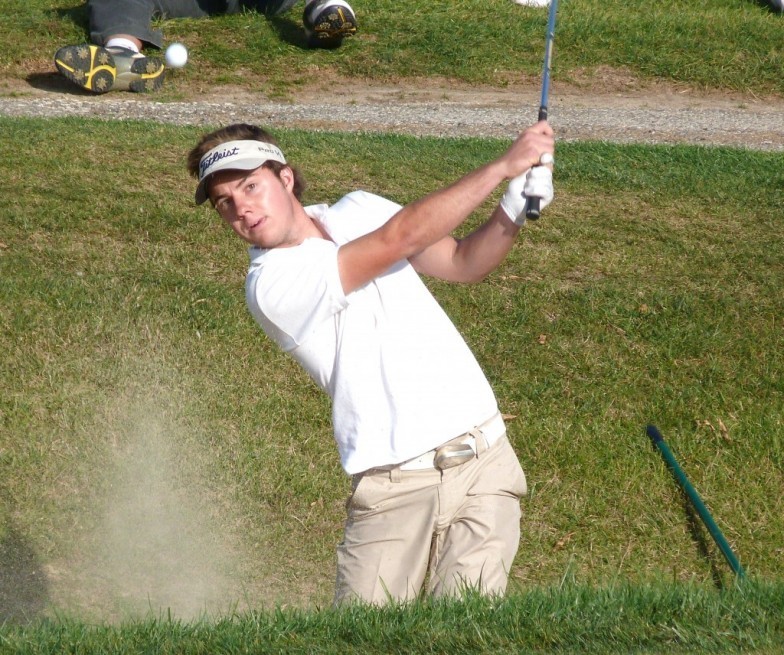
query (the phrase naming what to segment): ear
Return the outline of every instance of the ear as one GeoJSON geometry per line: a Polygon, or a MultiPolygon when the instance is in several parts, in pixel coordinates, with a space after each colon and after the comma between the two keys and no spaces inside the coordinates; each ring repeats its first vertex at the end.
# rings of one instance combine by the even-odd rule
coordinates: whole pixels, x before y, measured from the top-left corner
{"type": "Polygon", "coordinates": [[[279,175],[280,180],[282,181],[285,187],[289,192],[293,192],[294,182],[294,174],[292,170],[289,166],[285,166],[280,170],[279,175]]]}

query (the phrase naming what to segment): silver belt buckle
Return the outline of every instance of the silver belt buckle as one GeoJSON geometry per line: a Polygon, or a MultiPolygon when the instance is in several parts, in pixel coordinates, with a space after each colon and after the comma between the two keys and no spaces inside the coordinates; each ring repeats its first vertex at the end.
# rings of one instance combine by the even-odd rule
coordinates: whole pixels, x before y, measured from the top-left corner
{"type": "Polygon", "coordinates": [[[460,465],[473,459],[476,455],[474,449],[468,444],[454,444],[452,445],[446,445],[436,450],[434,462],[435,469],[443,470],[460,465]]]}

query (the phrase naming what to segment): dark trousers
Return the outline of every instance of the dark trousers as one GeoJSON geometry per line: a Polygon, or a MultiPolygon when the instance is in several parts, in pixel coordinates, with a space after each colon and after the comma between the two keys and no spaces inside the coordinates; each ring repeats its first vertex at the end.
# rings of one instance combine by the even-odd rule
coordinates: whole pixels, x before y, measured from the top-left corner
{"type": "Polygon", "coordinates": [[[89,0],[87,4],[90,24],[91,39],[94,43],[103,45],[110,36],[117,34],[127,34],[137,38],[146,44],[160,48],[163,41],[162,32],[152,29],[151,22],[153,18],[198,18],[225,13],[236,13],[246,8],[270,15],[282,13],[296,4],[297,0],[89,0]]]}

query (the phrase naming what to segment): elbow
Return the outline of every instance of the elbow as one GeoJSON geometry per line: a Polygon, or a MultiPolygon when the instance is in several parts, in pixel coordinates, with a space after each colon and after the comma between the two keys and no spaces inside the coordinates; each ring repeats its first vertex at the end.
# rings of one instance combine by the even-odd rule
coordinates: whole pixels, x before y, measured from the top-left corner
{"type": "Polygon", "coordinates": [[[486,257],[477,256],[477,253],[466,247],[466,242],[462,240],[456,242],[451,259],[451,267],[455,280],[464,284],[478,284],[486,280],[490,273],[494,270],[495,266],[491,265],[486,257]]]}
{"type": "Polygon", "coordinates": [[[480,269],[475,269],[452,265],[448,270],[441,273],[443,274],[437,276],[446,281],[469,285],[475,285],[484,282],[492,270],[480,269]]]}
{"type": "Polygon", "coordinates": [[[485,281],[491,271],[483,271],[481,272],[473,272],[466,276],[467,277],[461,281],[465,284],[472,284],[470,285],[478,284],[485,281]]]}
{"type": "Polygon", "coordinates": [[[425,236],[419,226],[407,222],[393,223],[391,222],[386,224],[383,236],[386,247],[389,252],[394,252],[396,259],[400,260],[410,258],[422,251],[428,244],[425,236]]]}

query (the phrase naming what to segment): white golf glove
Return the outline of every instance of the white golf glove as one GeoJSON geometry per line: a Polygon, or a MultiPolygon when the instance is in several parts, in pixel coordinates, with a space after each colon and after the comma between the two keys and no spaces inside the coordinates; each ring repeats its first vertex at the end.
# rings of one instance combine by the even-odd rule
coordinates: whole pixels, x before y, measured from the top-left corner
{"type": "Polygon", "coordinates": [[[545,166],[535,166],[524,173],[510,180],[507,189],[500,202],[501,207],[512,222],[519,226],[524,225],[526,220],[526,211],[529,198],[540,198],[540,210],[545,208],[553,199],[554,195],[552,171],[545,166]]]}

